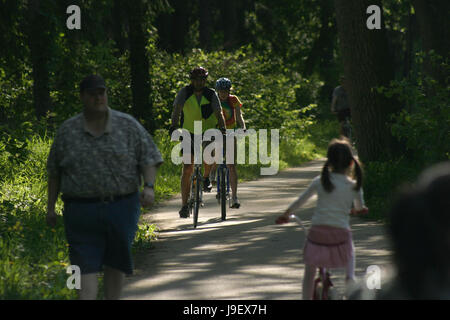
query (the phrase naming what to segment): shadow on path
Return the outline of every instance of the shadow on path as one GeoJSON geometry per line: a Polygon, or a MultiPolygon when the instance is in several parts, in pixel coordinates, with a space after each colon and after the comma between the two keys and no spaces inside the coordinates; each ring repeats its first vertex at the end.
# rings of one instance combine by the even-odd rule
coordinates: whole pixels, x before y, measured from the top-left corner
{"type": "MultiPolygon", "coordinates": [[[[205,195],[205,207],[200,210],[198,227],[194,230],[192,226],[192,219],[179,219],[178,212],[181,202],[178,196],[144,217],[148,220],[160,227],[159,238],[150,249],[135,256],[135,274],[127,278],[123,294],[124,299],[259,299],[300,299],[303,271],[302,250],[305,235],[298,224],[276,225],[273,220],[288,207],[308,185],[311,179],[319,174],[323,161],[313,161],[301,167],[288,169],[275,176],[266,177],[239,185],[239,196],[242,206],[239,210],[228,209],[226,221],[221,221],[219,209],[214,193],[205,195]]],[[[389,265],[390,253],[381,225],[352,218],[357,260],[357,275],[364,275],[367,266],[374,264],[381,265],[389,265]]],[[[311,199],[298,213],[308,228],[315,203],[315,199],[311,199]]]]}

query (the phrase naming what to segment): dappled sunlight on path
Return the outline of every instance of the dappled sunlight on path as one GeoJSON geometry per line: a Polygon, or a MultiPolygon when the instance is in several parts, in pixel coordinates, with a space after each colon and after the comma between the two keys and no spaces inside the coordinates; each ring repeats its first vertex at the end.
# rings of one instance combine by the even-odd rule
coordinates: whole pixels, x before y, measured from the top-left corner
{"type": "MultiPolygon", "coordinates": [[[[127,278],[123,297],[129,299],[300,299],[303,273],[302,248],[304,243],[303,232],[298,224],[277,225],[273,222],[307,186],[312,178],[319,175],[323,161],[313,161],[301,167],[288,169],[275,176],[267,176],[255,181],[243,183],[239,185],[239,197],[242,205],[239,210],[227,210],[227,221],[221,221],[219,207],[215,198],[215,193],[205,194],[205,207],[200,209],[198,229],[192,229],[192,219],[180,219],[178,215],[181,202],[179,196],[168,201],[145,216],[146,220],[157,224],[160,229],[158,239],[150,249],[137,255],[135,259],[136,270],[134,275],[127,278]]],[[[357,264],[357,275],[363,275],[367,267],[372,264],[389,264],[390,252],[380,224],[353,219],[357,264]]],[[[316,198],[312,198],[299,213],[308,228],[316,198]]]]}

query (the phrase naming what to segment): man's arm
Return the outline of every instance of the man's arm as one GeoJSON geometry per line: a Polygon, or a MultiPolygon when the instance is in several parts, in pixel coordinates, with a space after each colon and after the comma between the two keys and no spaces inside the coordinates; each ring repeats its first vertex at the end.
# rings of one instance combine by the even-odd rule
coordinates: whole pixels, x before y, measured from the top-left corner
{"type": "Polygon", "coordinates": [[[219,128],[223,128],[225,129],[226,127],[224,117],[221,111],[216,110],[214,111],[216,118],[217,116],[219,127],[219,128]]]}
{"type": "Polygon", "coordinates": [[[246,130],[245,122],[243,116],[243,115],[240,108],[238,107],[234,110],[236,110],[236,120],[238,124],[242,129],[246,130]]]}
{"type": "Polygon", "coordinates": [[[60,182],[60,177],[49,177],[48,182],[48,196],[47,211],[47,215],[46,220],[48,225],[54,227],[56,224],[56,218],[55,207],[59,192],[60,182]]]}
{"type": "Polygon", "coordinates": [[[171,121],[172,127],[177,128],[179,127],[180,123],[180,118],[183,106],[175,103],[171,118],[171,121]]]}
{"type": "Polygon", "coordinates": [[[180,124],[180,119],[183,108],[184,100],[185,100],[186,90],[185,88],[182,88],[177,94],[174,101],[173,105],[173,109],[171,117],[171,124],[172,128],[178,128],[180,124]]]}
{"type": "Polygon", "coordinates": [[[222,111],[222,107],[219,99],[216,92],[214,92],[214,93],[212,96],[211,106],[212,106],[214,114],[218,120],[218,123],[219,129],[226,129],[226,125],[224,117],[222,111]]]}
{"type": "MultiPolygon", "coordinates": [[[[146,165],[148,166],[143,166],[142,171],[143,176],[145,184],[149,184],[154,185],[156,179],[157,167],[154,165],[146,165]]],[[[149,207],[154,201],[155,200],[154,189],[153,187],[144,186],[143,192],[141,194],[140,199],[142,207],[149,207]]]]}

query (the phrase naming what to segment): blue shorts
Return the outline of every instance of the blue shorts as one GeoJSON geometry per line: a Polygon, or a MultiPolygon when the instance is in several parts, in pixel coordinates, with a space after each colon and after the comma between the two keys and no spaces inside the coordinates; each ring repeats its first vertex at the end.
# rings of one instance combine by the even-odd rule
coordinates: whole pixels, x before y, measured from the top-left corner
{"type": "Polygon", "coordinates": [[[131,250],[138,224],[140,213],[139,193],[137,192],[131,195],[113,202],[100,202],[88,203],[73,201],[68,201],[64,203],[64,220],[66,236],[69,246],[69,254],[71,265],[78,265],[82,274],[95,273],[102,271],[104,265],[118,270],[131,275],[133,271],[133,264],[131,250]]]}

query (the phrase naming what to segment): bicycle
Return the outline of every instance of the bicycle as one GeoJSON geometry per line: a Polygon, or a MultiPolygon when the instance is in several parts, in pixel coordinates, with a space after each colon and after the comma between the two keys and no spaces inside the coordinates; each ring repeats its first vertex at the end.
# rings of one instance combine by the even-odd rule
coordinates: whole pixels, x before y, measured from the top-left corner
{"type": "Polygon", "coordinates": [[[194,171],[191,177],[191,190],[188,202],[189,214],[193,216],[193,222],[194,230],[197,226],[198,222],[198,216],[200,207],[204,205],[202,200],[203,194],[203,179],[201,171],[202,165],[200,164],[194,164],[194,171]]]}
{"type": "MultiPolygon", "coordinates": [[[[193,215],[193,224],[194,230],[198,224],[198,220],[199,210],[203,205],[203,183],[202,168],[202,164],[194,163],[194,167],[193,172],[190,178],[190,192],[188,202],[189,216],[193,215]]],[[[183,137],[181,136],[179,141],[183,141],[183,137]]]]}
{"type": "MultiPolygon", "coordinates": [[[[337,292],[335,291],[334,286],[331,280],[331,275],[328,269],[323,267],[319,267],[319,273],[317,277],[314,281],[313,300],[336,300],[337,296],[337,292]]],[[[307,232],[301,219],[297,216],[292,214],[288,217],[291,219],[295,219],[302,229],[304,234],[305,240],[306,242],[307,238],[307,232]]],[[[277,224],[282,224],[290,221],[282,220],[278,218],[276,221],[277,224]]]]}
{"type": "Polygon", "coordinates": [[[344,122],[341,124],[342,128],[343,135],[349,139],[349,141],[352,141],[352,125],[351,125],[349,117],[346,117],[344,122]]]}
{"type": "MultiPolygon", "coordinates": [[[[221,217],[222,221],[226,221],[227,199],[229,208],[233,208],[233,200],[230,194],[230,172],[226,162],[226,137],[235,137],[240,133],[236,132],[229,133],[223,134],[223,148],[222,157],[223,159],[222,164],[219,165],[216,170],[216,177],[217,193],[216,198],[218,202],[221,207],[221,217]]],[[[245,134],[247,130],[243,130],[242,133],[245,134]]],[[[234,144],[234,138],[233,141],[234,144]]]]}
{"type": "Polygon", "coordinates": [[[225,142],[226,138],[226,134],[223,134],[223,150],[222,155],[223,161],[218,167],[216,171],[216,177],[217,193],[216,198],[221,207],[221,220],[224,221],[226,220],[226,203],[229,199],[229,205],[231,208],[230,186],[229,175],[229,171],[228,167],[226,163],[226,144],[225,142]]]}

